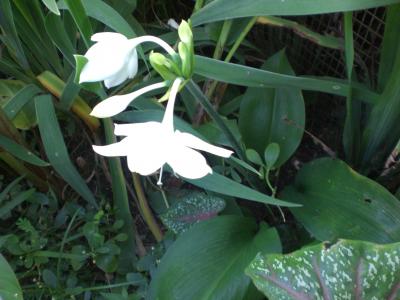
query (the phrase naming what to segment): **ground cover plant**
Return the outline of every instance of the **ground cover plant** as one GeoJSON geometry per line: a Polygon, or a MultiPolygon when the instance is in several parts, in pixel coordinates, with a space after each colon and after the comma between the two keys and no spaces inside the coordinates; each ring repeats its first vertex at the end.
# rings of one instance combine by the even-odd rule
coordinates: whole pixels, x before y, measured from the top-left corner
{"type": "Polygon", "coordinates": [[[0,299],[161,299],[400,299],[400,32],[400,0],[241,0],[152,1],[130,0],[1,0],[0,10],[0,299]],[[308,61],[292,54],[299,51],[302,41],[316,49],[314,65],[324,50],[332,51],[343,65],[343,74],[309,73],[308,61]],[[360,14],[375,12],[380,7],[381,39],[372,39],[374,22],[364,34],[380,54],[371,65],[362,59],[366,47],[359,44],[358,22],[360,14]],[[321,31],[307,25],[304,18],[317,18],[330,15],[336,31],[321,31]]]}

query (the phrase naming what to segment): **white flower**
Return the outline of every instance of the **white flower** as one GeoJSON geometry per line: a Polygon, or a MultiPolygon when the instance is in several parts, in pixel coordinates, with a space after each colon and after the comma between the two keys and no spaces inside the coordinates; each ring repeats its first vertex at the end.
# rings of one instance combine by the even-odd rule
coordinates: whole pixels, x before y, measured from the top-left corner
{"type": "Polygon", "coordinates": [[[132,78],[137,74],[138,68],[138,55],[136,49],[138,45],[144,42],[152,42],[156,43],[165,49],[170,54],[176,53],[165,41],[153,36],[144,36],[132,39],[128,39],[122,34],[110,32],[95,33],[90,39],[96,43],[90,47],[84,56],[88,61],[82,69],[79,82],[89,82],[104,81],[105,87],[110,88],[119,85],[127,79],[132,78]]]}
{"type": "Polygon", "coordinates": [[[174,131],[173,120],[173,110],[176,97],[182,79],[178,78],[174,82],[172,86],[169,99],[164,117],[162,122],[151,122],[131,124],[115,125],[115,129],[114,133],[119,136],[126,136],[120,142],[104,146],[93,146],[94,151],[103,156],[127,156],[128,166],[131,172],[135,172],[144,175],[149,175],[163,168],[164,164],[168,164],[173,170],[177,174],[186,178],[195,179],[203,177],[213,172],[203,155],[194,149],[205,151],[223,157],[229,157],[233,152],[210,144],[191,134],[178,131],[174,131]]]}
{"type": "Polygon", "coordinates": [[[113,116],[121,112],[127,108],[130,102],[131,102],[138,97],[143,94],[155,89],[159,89],[167,86],[167,82],[162,82],[147,86],[136,91],[128,94],[122,95],[116,95],[108,98],[102,101],[94,107],[90,115],[94,116],[98,118],[105,118],[113,116]]]}

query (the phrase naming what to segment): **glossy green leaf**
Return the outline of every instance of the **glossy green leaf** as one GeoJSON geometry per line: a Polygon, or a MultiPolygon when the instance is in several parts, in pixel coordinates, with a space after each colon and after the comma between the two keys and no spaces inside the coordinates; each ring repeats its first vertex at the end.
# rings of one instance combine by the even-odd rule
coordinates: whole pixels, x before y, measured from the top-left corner
{"type": "Polygon", "coordinates": [[[4,257],[0,253],[0,297],[5,300],[13,299],[16,300],[23,300],[23,296],[21,288],[14,272],[4,257]]]}
{"type": "MultiPolygon", "coordinates": [[[[305,118],[305,110],[303,97],[301,91],[297,88],[287,87],[274,89],[268,88],[249,88],[244,95],[241,103],[239,115],[239,127],[245,144],[247,148],[255,149],[260,155],[264,155],[264,151],[270,143],[278,143],[280,150],[279,157],[274,167],[278,167],[288,160],[300,144],[304,130],[305,118]]],[[[291,67],[283,50],[270,58],[262,68],[273,72],[286,74],[294,76],[294,72],[291,67]]]]}
{"type": "Polygon", "coordinates": [[[42,0],[42,1],[51,12],[59,16],[60,16],[60,12],[57,5],[56,0],[42,0]]]}
{"type": "Polygon", "coordinates": [[[46,154],[52,166],[69,185],[89,203],[94,206],[97,207],[96,201],[92,193],[89,189],[84,180],[80,175],[71,161],[66,147],[64,141],[63,136],[58,123],[52,101],[52,97],[49,95],[35,96],[35,103],[38,122],[40,132],[46,154]]]}
{"type": "MultiPolygon", "coordinates": [[[[183,300],[189,299],[194,300],[219,299],[223,300],[238,299],[243,299],[248,291],[253,288],[250,284],[250,279],[243,274],[245,268],[258,252],[275,253],[282,251],[278,235],[275,229],[268,229],[263,223],[257,233],[257,226],[253,220],[236,216],[222,216],[195,225],[186,232],[179,236],[175,243],[170,246],[162,258],[156,273],[151,283],[147,299],[158,299],[163,300],[176,299],[183,300]]],[[[260,295],[256,295],[252,300],[260,299],[260,295]]]]}
{"type": "Polygon", "coordinates": [[[390,300],[399,299],[400,295],[400,262],[399,258],[400,244],[379,245],[360,241],[341,240],[333,245],[323,243],[307,247],[287,255],[265,254],[259,254],[245,271],[252,279],[254,284],[270,299],[292,300],[333,299],[386,299],[390,300]]]}
{"type": "Polygon", "coordinates": [[[287,207],[297,207],[300,205],[295,202],[297,201],[289,202],[280,200],[259,192],[256,190],[248,187],[215,172],[200,179],[183,179],[186,181],[194,185],[209,191],[225,195],[248,200],[262,203],[287,207]]]}
{"type": "Polygon", "coordinates": [[[302,207],[290,209],[294,215],[317,240],[324,241],[333,241],[339,238],[363,240],[380,243],[388,243],[400,240],[400,215],[396,212],[400,211],[400,203],[390,192],[371,179],[361,176],[340,160],[328,158],[322,158],[311,162],[304,166],[297,175],[294,185],[286,188],[283,192],[282,198],[291,201],[304,205],[302,207]]]}
{"type": "Polygon", "coordinates": [[[0,134],[0,147],[14,156],[24,161],[34,165],[42,167],[49,166],[49,164],[38,157],[30,151],[21,145],[8,138],[7,137],[0,134]]]}
{"type": "Polygon", "coordinates": [[[266,148],[264,152],[264,157],[266,164],[270,169],[276,167],[276,161],[277,163],[279,156],[280,158],[280,148],[279,144],[275,143],[270,143],[266,148]]]}
{"type": "Polygon", "coordinates": [[[282,1],[270,0],[243,0],[239,1],[225,0],[214,0],[197,12],[191,18],[194,26],[207,23],[235,18],[269,15],[283,16],[298,15],[308,15],[330,13],[348,11],[359,10],[399,3],[399,0],[337,0],[333,1],[317,0],[286,0],[282,1]]]}
{"type": "Polygon", "coordinates": [[[182,233],[188,230],[193,224],[210,219],[217,216],[225,207],[225,201],[220,198],[200,192],[192,192],[180,198],[178,202],[174,203],[161,217],[161,219],[167,228],[178,234],[182,233]]]}
{"type": "MultiPolygon", "coordinates": [[[[343,96],[347,96],[349,88],[348,84],[335,78],[326,79],[326,76],[322,79],[302,76],[295,76],[271,72],[237,64],[229,63],[201,56],[195,55],[195,73],[211,79],[242,86],[265,88],[266,87],[276,88],[281,87],[292,87],[299,88],[303,90],[318,91],[343,96]]],[[[366,102],[373,103],[377,101],[378,95],[362,86],[358,85],[353,85],[353,91],[354,95],[366,102]]]]}

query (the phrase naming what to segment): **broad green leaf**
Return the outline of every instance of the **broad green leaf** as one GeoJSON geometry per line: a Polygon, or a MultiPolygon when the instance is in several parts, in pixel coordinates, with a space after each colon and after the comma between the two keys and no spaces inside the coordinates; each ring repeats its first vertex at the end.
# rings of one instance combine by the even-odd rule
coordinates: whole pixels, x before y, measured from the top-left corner
{"type": "Polygon", "coordinates": [[[23,296],[21,288],[14,272],[4,257],[0,253],[0,297],[5,300],[13,299],[16,300],[23,300],[23,296]]]}
{"type": "Polygon", "coordinates": [[[400,241],[400,215],[396,212],[400,211],[400,203],[391,193],[374,181],[358,174],[343,162],[337,159],[323,158],[311,162],[304,166],[297,175],[294,185],[286,188],[283,192],[282,198],[304,205],[302,207],[290,209],[294,215],[317,240],[324,241],[333,241],[339,238],[363,240],[380,243],[400,241]]]}
{"type": "Polygon", "coordinates": [[[337,0],[333,1],[319,0],[286,0],[282,1],[270,0],[243,0],[239,1],[225,0],[215,0],[210,3],[200,10],[195,13],[191,18],[194,27],[201,24],[230,19],[255,16],[272,15],[281,16],[308,15],[329,13],[359,10],[399,3],[399,0],[337,0]]]}
{"type": "MultiPolygon", "coordinates": [[[[255,149],[261,156],[269,144],[274,143],[278,143],[280,150],[279,157],[274,166],[278,167],[288,160],[300,144],[304,130],[305,118],[305,110],[303,97],[301,91],[297,88],[288,87],[275,89],[267,88],[249,88],[244,95],[241,103],[239,115],[239,127],[245,144],[247,148],[255,149]]],[[[283,50],[274,55],[264,64],[263,68],[277,73],[282,73],[295,76],[283,50]]]]}
{"type": "Polygon", "coordinates": [[[390,300],[399,299],[400,295],[400,262],[399,258],[400,244],[379,245],[361,241],[341,240],[332,245],[322,243],[317,245],[306,247],[288,255],[272,254],[258,254],[246,270],[246,274],[252,278],[254,284],[270,299],[292,300],[333,299],[386,299],[390,300]]]}
{"type": "Polygon", "coordinates": [[[0,147],[14,156],[24,161],[34,165],[42,167],[49,166],[49,163],[46,162],[41,159],[34,154],[32,152],[21,145],[8,138],[7,137],[0,134],[0,147]]]}
{"type": "Polygon", "coordinates": [[[89,203],[94,206],[97,207],[96,201],[92,193],[89,189],[84,180],[80,175],[71,161],[66,147],[64,141],[63,136],[58,123],[52,101],[52,97],[49,95],[35,96],[35,103],[38,122],[40,132],[44,148],[47,156],[52,166],[69,185],[89,203]]]}
{"type": "Polygon", "coordinates": [[[57,5],[56,0],[42,0],[42,1],[51,12],[59,16],[60,16],[60,12],[57,5]]]}
{"type": "MultiPolygon", "coordinates": [[[[179,236],[175,243],[169,247],[161,262],[151,283],[147,299],[167,300],[172,299],[182,300],[186,299],[197,300],[215,299],[228,300],[233,299],[237,300],[245,298],[246,293],[253,288],[250,284],[250,279],[245,276],[244,269],[258,252],[275,253],[281,253],[280,241],[276,229],[269,229],[262,223],[257,233],[257,226],[253,220],[236,216],[222,216],[195,225],[186,232],[179,236]]],[[[260,299],[260,295],[256,295],[252,300],[260,299]]]]}
{"type": "Polygon", "coordinates": [[[188,179],[184,178],[184,180],[194,185],[209,191],[225,195],[248,200],[262,203],[287,207],[298,207],[299,205],[296,201],[290,202],[280,200],[259,192],[256,190],[248,187],[215,172],[200,179],[188,179]]]}
{"type": "MultiPolygon", "coordinates": [[[[271,72],[237,64],[229,63],[201,56],[195,55],[195,73],[202,76],[223,82],[244,86],[253,87],[268,87],[272,88],[285,87],[292,87],[299,88],[303,90],[318,91],[343,96],[347,96],[349,88],[348,84],[336,79],[319,79],[311,77],[299,76],[294,76],[271,72]]],[[[363,86],[355,85],[353,92],[357,97],[368,103],[373,103],[377,100],[378,96],[375,92],[370,91],[363,86]]]]}
{"type": "Polygon", "coordinates": [[[161,219],[167,228],[168,228],[177,234],[187,231],[193,224],[210,219],[217,216],[225,207],[225,201],[220,198],[200,192],[192,192],[180,198],[178,202],[174,203],[161,217],[161,219]]]}

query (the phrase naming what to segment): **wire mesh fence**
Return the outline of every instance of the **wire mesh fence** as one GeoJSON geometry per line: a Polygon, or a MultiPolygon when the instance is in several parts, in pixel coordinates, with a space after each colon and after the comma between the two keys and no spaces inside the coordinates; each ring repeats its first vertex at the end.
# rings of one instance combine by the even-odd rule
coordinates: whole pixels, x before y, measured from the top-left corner
{"type": "MultiPolygon", "coordinates": [[[[290,61],[298,74],[334,76],[340,78],[345,77],[345,64],[343,51],[320,46],[313,42],[298,35],[289,29],[266,26],[258,26],[255,33],[260,35],[260,31],[264,31],[266,37],[265,44],[259,46],[267,51],[269,55],[281,48],[285,47],[290,61]]],[[[359,80],[369,83],[371,86],[375,86],[379,63],[380,46],[382,42],[384,31],[385,8],[381,7],[368,10],[355,12],[353,16],[353,24],[355,55],[355,69],[359,80]]],[[[322,35],[329,35],[344,39],[343,22],[343,14],[326,14],[320,15],[300,17],[293,18],[293,20],[322,35]]]]}

